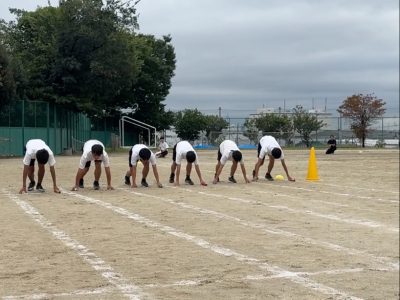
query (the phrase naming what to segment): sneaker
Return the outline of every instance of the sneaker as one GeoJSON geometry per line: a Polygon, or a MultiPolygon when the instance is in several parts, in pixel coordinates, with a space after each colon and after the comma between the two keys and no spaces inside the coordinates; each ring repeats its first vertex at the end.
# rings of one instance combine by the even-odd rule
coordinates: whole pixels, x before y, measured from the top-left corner
{"type": "Polygon", "coordinates": [[[193,181],[189,178],[191,177],[187,177],[185,180],[185,183],[189,185],[194,185],[193,181]]]}
{"type": "Polygon", "coordinates": [[[147,184],[146,179],[143,178],[141,181],[141,186],[145,187],[149,187],[148,182],[147,184]]]}
{"type": "Polygon", "coordinates": [[[33,190],[35,186],[35,181],[31,181],[28,186],[28,191],[33,191],[33,190]]]}
{"type": "Polygon", "coordinates": [[[130,177],[129,176],[125,176],[125,183],[126,185],[130,185],[130,177]]]}
{"type": "Polygon", "coordinates": [[[265,176],[266,179],[270,181],[273,181],[274,180],[272,176],[268,173],[266,173],[265,176]]]}
{"type": "Polygon", "coordinates": [[[231,176],[228,178],[229,181],[233,183],[237,183],[237,181],[233,178],[235,177],[231,176]]]}
{"type": "Polygon", "coordinates": [[[99,190],[100,189],[99,182],[98,181],[94,181],[93,184],[94,191],[95,190],[99,190]]]}
{"type": "Polygon", "coordinates": [[[84,181],[82,177],[79,182],[79,188],[84,188],[84,181]]]}
{"type": "Polygon", "coordinates": [[[45,190],[39,182],[36,186],[36,190],[40,192],[45,192],[45,190]]]}
{"type": "Polygon", "coordinates": [[[174,183],[175,174],[173,173],[172,172],[169,179],[169,183],[174,183]]]}

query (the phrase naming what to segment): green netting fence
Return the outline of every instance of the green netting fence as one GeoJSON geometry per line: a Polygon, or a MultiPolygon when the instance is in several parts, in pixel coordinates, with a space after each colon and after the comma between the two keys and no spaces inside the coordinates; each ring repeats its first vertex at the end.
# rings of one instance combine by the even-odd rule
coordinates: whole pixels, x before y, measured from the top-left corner
{"type": "Polygon", "coordinates": [[[118,120],[114,120],[110,118],[92,119],[82,113],[75,112],[58,105],[42,101],[15,101],[12,106],[7,107],[0,112],[0,156],[18,156],[23,155],[24,147],[27,141],[31,139],[41,139],[45,141],[55,154],[69,153],[80,149],[85,141],[89,139],[97,139],[103,142],[106,147],[110,147],[112,143],[112,136],[118,133],[118,120]]]}

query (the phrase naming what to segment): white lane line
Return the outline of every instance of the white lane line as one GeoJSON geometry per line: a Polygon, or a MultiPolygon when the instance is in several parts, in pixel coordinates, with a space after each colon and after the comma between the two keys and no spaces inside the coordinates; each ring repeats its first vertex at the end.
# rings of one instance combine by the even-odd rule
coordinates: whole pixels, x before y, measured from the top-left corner
{"type": "Polygon", "coordinates": [[[290,189],[300,190],[315,193],[320,193],[333,195],[340,196],[363,199],[376,201],[381,202],[390,203],[394,203],[399,204],[399,200],[389,199],[385,199],[368,196],[362,196],[345,193],[341,193],[325,191],[315,190],[307,188],[289,186],[285,185],[281,185],[275,184],[272,186],[276,187],[280,187],[290,189]]]}
{"type": "MultiPolygon", "coordinates": [[[[313,199],[307,199],[307,201],[316,202],[337,207],[345,207],[353,210],[362,211],[372,212],[376,214],[378,213],[381,214],[398,214],[398,212],[396,211],[389,211],[391,212],[385,211],[378,211],[375,209],[371,209],[355,207],[351,206],[347,204],[343,204],[335,202],[321,200],[313,199]]],[[[255,191],[258,193],[265,194],[276,197],[280,197],[291,198],[297,200],[303,200],[305,199],[299,197],[287,194],[281,194],[283,193],[276,194],[275,192],[267,191],[255,191]],[[270,193],[274,193],[273,195],[270,193]]]]}
{"type": "MultiPolygon", "coordinates": [[[[81,296],[104,295],[108,295],[113,294],[119,292],[116,288],[112,287],[105,287],[103,288],[78,290],[67,293],[68,292],[51,294],[49,293],[43,293],[26,295],[4,296],[0,299],[5,300],[40,300],[51,299],[61,297],[74,297],[81,296]]],[[[205,279],[196,281],[192,280],[183,280],[169,284],[151,284],[143,285],[143,288],[150,288],[148,289],[157,288],[166,288],[184,286],[197,286],[208,282],[210,281],[205,279]]],[[[215,282],[223,282],[221,281],[212,281],[215,282]]]]}
{"type": "MultiPolygon", "coordinates": [[[[218,212],[208,209],[197,207],[193,205],[175,201],[175,200],[164,197],[156,196],[132,191],[128,189],[120,188],[118,189],[141,196],[156,199],[187,209],[193,210],[207,215],[211,215],[217,218],[223,219],[239,223],[240,225],[260,230],[268,234],[279,235],[295,239],[310,244],[322,247],[339,252],[345,253],[349,255],[360,256],[367,258],[369,260],[374,260],[377,264],[385,265],[388,271],[393,270],[399,270],[399,262],[394,262],[390,259],[386,257],[379,257],[369,253],[368,252],[342,246],[329,242],[317,240],[299,234],[275,228],[271,228],[270,226],[245,220],[218,212]]],[[[183,189],[190,192],[195,192],[189,189],[183,189]]],[[[177,188],[167,186],[170,188],[177,188]]],[[[204,192],[197,192],[201,194],[204,192]]]]}
{"type": "Polygon", "coordinates": [[[32,206],[25,201],[20,199],[19,197],[4,189],[2,189],[2,193],[6,195],[18,205],[23,211],[43,228],[49,232],[56,238],[61,241],[64,245],[73,250],[80,256],[95,270],[111,284],[120,290],[124,296],[130,299],[138,300],[143,298],[140,288],[132,284],[120,274],[114,271],[110,265],[106,264],[104,260],[99,257],[92,251],[69,236],[64,232],[60,230],[43,216],[32,206]]]}
{"type": "Polygon", "coordinates": [[[228,248],[211,243],[203,239],[183,232],[169,226],[164,225],[135,213],[131,212],[125,208],[119,207],[109,203],[62,189],[64,193],[85,201],[111,210],[118,214],[122,215],[140,224],[142,224],[150,228],[153,228],[176,237],[192,243],[202,248],[227,257],[231,257],[239,261],[259,268],[269,272],[275,275],[287,274],[284,278],[310,289],[321,293],[327,295],[333,296],[337,299],[361,299],[348,294],[310,279],[298,276],[292,272],[288,271],[277,266],[274,266],[260,260],[237,252],[228,248]]]}
{"type": "Polygon", "coordinates": [[[309,210],[295,209],[282,205],[268,205],[268,207],[275,208],[279,210],[284,210],[290,212],[288,213],[301,214],[306,214],[318,217],[332,220],[351,224],[356,225],[364,226],[372,228],[380,228],[384,229],[388,231],[397,233],[399,232],[399,228],[391,227],[385,225],[377,222],[368,220],[352,219],[347,218],[347,219],[339,217],[339,216],[331,214],[324,214],[316,212],[309,210]]]}
{"type": "Polygon", "coordinates": [[[324,185],[328,186],[337,187],[341,189],[345,188],[354,189],[363,190],[381,192],[381,193],[384,192],[388,193],[397,194],[397,196],[400,192],[398,191],[392,191],[380,189],[371,188],[367,188],[352,186],[347,186],[332,184],[316,182],[316,184],[320,185],[324,185]]]}
{"type": "Polygon", "coordinates": [[[85,289],[81,290],[77,290],[69,293],[57,293],[53,294],[47,293],[43,293],[27,295],[7,296],[3,296],[2,299],[5,300],[17,300],[21,299],[26,300],[32,300],[51,299],[59,297],[70,297],[83,296],[100,295],[109,294],[117,292],[118,291],[114,288],[109,287],[105,287],[103,288],[99,288],[91,290],[85,289]]]}
{"type": "MultiPolygon", "coordinates": [[[[295,272],[298,276],[302,276],[307,277],[319,275],[338,275],[348,273],[356,273],[366,271],[362,268],[356,268],[352,269],[346,269],[330,270],[314,272],[295,272]]],[[[247,280],[255,280],[255,281],[259,280],[263,280],[281,278],[281,276],[277,275],[268,276],[264,275],[249,275],[244,278],[247,280]]]]}
{"type": "MultiPolygon", "coordinates": [[[[265,203],[258,200],[250,200],[245,198],[233,197],[217,194],[202,192],[197,192],[200,194],[220,198],[224,198],[230,200],[248,204],[260,205],[275,209],[281,210],[285,210],[291,213],[306,214],[321,218],[333,220],[339,222],[368,227],[371,228],[380,228],[390,232],[399,233],[399,228],[390,227],[380,223],[368,220],[348,219],[342,218],[338,216],[318,213],[310,210],[293,209],[286,206],[280,205],[270,205],[265,203]]],[[[182,190],[193,191],[189,189],[181,188],[182,190]]]]}
{"type": "MultiPolygon", "coordinates": [[[[149,284],[144,286],[144,287],[151,288],[166,288],[184,286],[198,286],[206,283],[210,283],[211,282],[209,279],[204,279],[202,280],[182,280],[174,283],[168,284],[149,284]]],[[[216,281],[212,281],[214,283],[219,283],[224,281],[221,280],[214,280],[216,281]]]]}

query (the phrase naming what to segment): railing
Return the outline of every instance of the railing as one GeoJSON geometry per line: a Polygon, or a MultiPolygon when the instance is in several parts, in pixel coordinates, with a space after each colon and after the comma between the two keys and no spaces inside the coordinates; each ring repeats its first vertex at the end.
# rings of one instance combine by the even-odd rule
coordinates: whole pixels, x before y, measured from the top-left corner
{"type": "Polygon", "coordinates": [[[121,147],[129,147],[133,145],[125,145],[125,129],[124,131],[125,122],[141,128],[147,130],[148,134],[148,146],[151,146],[151,131],[154,130],[154,147],[156,147],[156,133],[157,131],[155,127],[145,123],[132,118],[127,116],[123,116],[120,120],[119,125],[119,131],[121,143],[121,147]]]}

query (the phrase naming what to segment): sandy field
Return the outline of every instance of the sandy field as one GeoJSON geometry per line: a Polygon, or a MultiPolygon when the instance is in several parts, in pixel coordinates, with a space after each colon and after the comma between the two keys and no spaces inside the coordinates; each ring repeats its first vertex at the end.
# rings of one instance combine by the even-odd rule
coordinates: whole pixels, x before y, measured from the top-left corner
{"type": "MultiPolygon", "coordinates": [[[[212,185],[217,151],[199,151],[200,167],[208,186],[202,187],[193,169],[192,176],[195,185],[175,187],[168,183],[171,155],[156,161],[164,189],[157,188],[151,169],[148,177],[149,187],[132,189],[124,185],[123,178],[128,166],[127,153],[110,154],[113,191],[107,191],[104,170],[101,179],[101,191],[92,190],[93,166],[85,178],[86,187],[76,192],[71,191],[80,156],[56,156],[57,181],[62,190],[61,194],[53,194],[50,174],[47,165],[43,187],[47,189],[45,193],[32,192],[21,195],[17,193],[22,185],[22,158],[0,159],[0,299],[272,299],[399,299],[399,150],[339,150],[333,155],[325,155],[323,150],[316,150],[319,181],[306,181],[310,150],[284,150],[286,163],[296,182],[265,180],[266,164],[262,167],[259,181],[245,184],[239,168],[236,173],[237,184],[227,182],[231,162],[225,166],[219,185],[212,185]]],[[[243,151],[247,171],[250,175],[256,159],[256,150],[243,151]]],[[[281,164],[277,160],[272,175],[284,174],[281,164]]]]}

